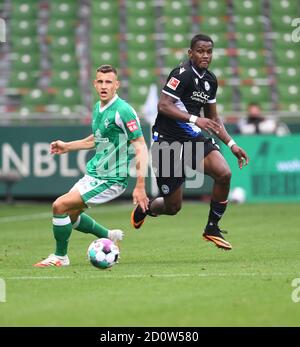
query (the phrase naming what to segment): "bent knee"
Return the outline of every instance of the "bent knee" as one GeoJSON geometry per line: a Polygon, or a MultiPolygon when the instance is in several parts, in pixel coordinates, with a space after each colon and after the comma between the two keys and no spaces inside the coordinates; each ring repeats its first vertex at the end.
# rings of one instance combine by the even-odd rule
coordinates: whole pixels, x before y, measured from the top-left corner
{"type": "Polygon", "coordinates": [[[52,207],[53,214],[62,214],[66,213],[66,208],[64,204],[62,199],[60,197],[58,198],[53,202],[52,207]]]}
{"type": "Polygon", "coordinates": [[[167,206],[166,209],[166,214],[169,215],[176,215],[181,209],[181,204],[177,204],[175,205],[167,206]]]}
{"type": "Polygon", "coordinates": [[[229,169],[224,171],[223,170],[222,174],[217,177],[217,182],[223,184],[230,184],[232,174],[230,170],[229,169]]]}

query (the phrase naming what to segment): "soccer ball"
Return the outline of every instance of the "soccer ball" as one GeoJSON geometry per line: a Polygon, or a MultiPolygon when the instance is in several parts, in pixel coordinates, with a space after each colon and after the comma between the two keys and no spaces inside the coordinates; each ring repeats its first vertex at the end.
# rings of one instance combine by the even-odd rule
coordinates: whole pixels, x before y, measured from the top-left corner
{"type": "Polygon", "coordinates": [[[245,202],[246,200],[246,192],[244,188],[240,187],[236,187],[230,192],[229,197],[230,201],[241,204],[245,202]]]}
{"type": "Polygon", "coordinates": [[[101,269],[105,269],[113,266],[117,262],[120,252],[119,248],[114,242],[109,239],[105,238],[100,238],[102,239],[97,239],[92,242],[88,248],[87,255],[89,260],[92,265],[96,267],[101,269]]]}

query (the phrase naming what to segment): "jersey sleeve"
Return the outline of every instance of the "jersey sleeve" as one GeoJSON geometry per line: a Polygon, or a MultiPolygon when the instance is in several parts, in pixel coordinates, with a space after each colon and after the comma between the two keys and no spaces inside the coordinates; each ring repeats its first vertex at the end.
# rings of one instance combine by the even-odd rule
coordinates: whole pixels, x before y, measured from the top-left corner
{"type": "Polygon", "coordinates": [[[182,72],[179,68],[175,68],[169,75],[166,83],[162,90],[162,92],[175,98],[179,100],[182,96],[184,92],[187,82],[187,73],[186,71],[182,72]]]}
{"type": "Polygon", "coordinates": [[[126,135],[128,139],[129,140],[133,140],[143,136],[143,134],[139,119],[137,115],[135,110],[129,105],[125,106],[127,107],[122,107],[122,109],[118,111],[117,124],[123,131],[126,135]]]}

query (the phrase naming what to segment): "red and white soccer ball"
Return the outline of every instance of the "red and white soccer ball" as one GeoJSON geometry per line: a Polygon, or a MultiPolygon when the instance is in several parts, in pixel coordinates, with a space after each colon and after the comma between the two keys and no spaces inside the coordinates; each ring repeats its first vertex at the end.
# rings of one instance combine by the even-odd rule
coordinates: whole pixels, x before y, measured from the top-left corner
{"type": "Polygon", "coordinates": [[[114,242],[109,239],[105,238],[100,238],[102,239],[97,239],[92,242],[89,247],[87,253],[88,258],[91,264],[97,268],[102,269],[110,268],[117,262],[120,252],[119,248],[114,242]]]}

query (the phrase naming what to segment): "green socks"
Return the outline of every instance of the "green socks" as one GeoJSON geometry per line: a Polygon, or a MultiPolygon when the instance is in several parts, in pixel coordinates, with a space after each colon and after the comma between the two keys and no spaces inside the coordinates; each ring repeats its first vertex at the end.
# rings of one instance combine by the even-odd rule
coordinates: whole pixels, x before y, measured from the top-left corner
{"type": "Polygon", "coordinates": [[[69,239],[72,231],[72,224],[69,216],[67,215],[54,215],[52,220],[53,226],[53,231],[56,242],[56,250],[55,255],[61,256],[65,256],[67,253],[69,239]]]}
{"type": "Polygon", "coordinates": [[[90,233],[94,235],[98,238],[108,238],[108,229],[103,226],[99,224],[92,218],[86,214],[85,213],[81,213],[78,218],[76,222],[73,224],[73,228],[81,232],[86,233],[90,233]]]}
{"type": "Polygon", "coordinates": [[[73,228],[79,231],[86,233],[90,233],[94,235],[98,238],[108,238],[108,229],[99,224],[92,218],[83,212],[78,218],[76,222],[72,225],[70,217],[67,215],[54,215],[52,220],[53,224],[53,232],[56,242],[56,248],[55,255],[61,256],[65,256],[67,254],[68,246],[69,239],[73,228]]]}

